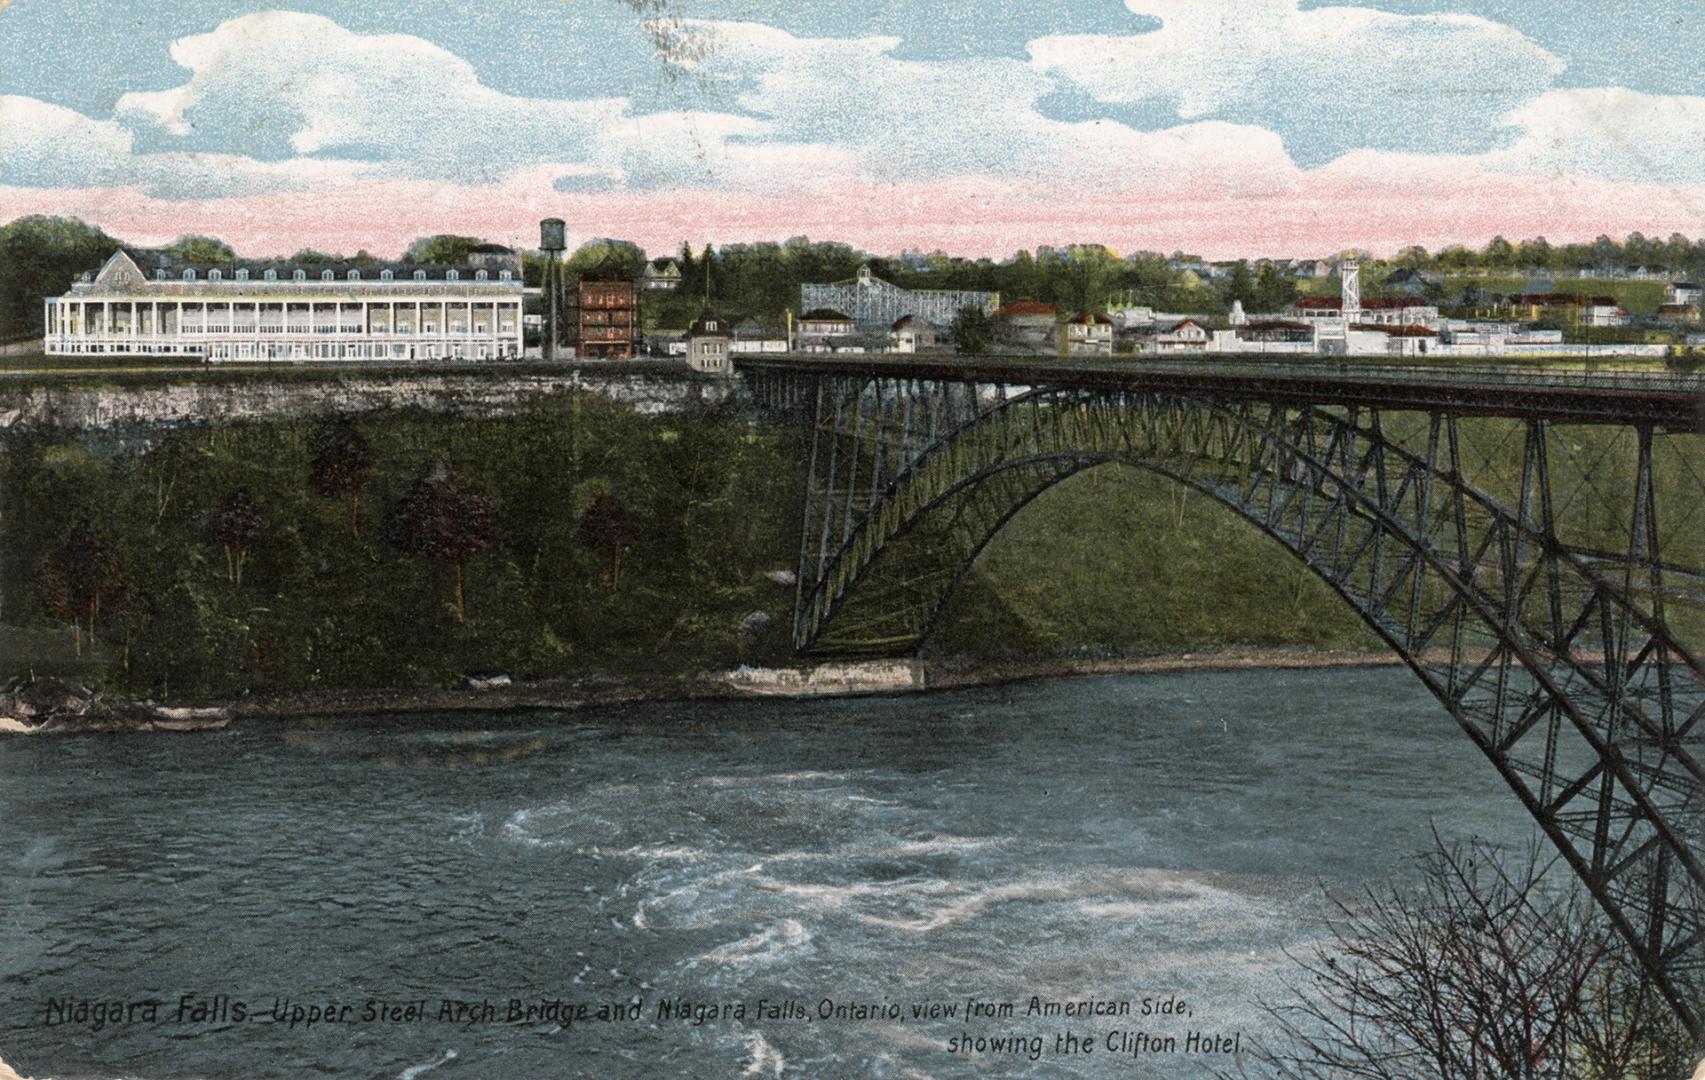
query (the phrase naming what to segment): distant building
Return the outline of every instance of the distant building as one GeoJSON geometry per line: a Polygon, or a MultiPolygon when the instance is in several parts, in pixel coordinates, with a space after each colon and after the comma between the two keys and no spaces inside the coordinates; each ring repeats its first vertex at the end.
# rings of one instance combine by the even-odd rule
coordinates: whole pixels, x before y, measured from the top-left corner
{"type": "Polygon", "coordinates": [[[1614,297],[1559,293],[1526,293],[1507,298],[1503,306],[1518,321],[1548,321],[1566,325],[1594,327],[1619,326],[1626,325],[1628,314],[1618,303],[1614,297]]]}
{"type": "Polygon", "coordinates": [[[680,267],[673,258],[659,258],[649,261],[642,272],[641,285],[645,291],[673,291],[679,287],[682,277],[680,267]]]}
{"type": "Polygon", "coordinates": [[[874,277],[868,266],[861,266],[855,278],[828,284],[801,284],[801,310],[825,308],[844,313],[851,318],[860,333],[880,337],[887,334],[895,321],[906,315],[913,315],[939,329],[947,328],[961,309],[971,306],[989,314],[999,305],[999,294],[972,290],[908,290],[874,277]]]}
{"type": "Polygon", "coordinates": [[[897,353],[915,353],[934,349],[937,344],[937,335],[935,329],[927,322],[913,315],[905,315],[894,323],[889,333],[889,349],[897,353]]]}
{"type": "Polygon", "coordinates": [[[47,299],[44,350],[51,355],[191,355],[214,361],[390,361],[519,359],[523,353],[523,291],[519,273],[509,269],[419,266],[396,263],[303,267],[284,262],[240,261],[213,267],[194,267],[164,256],[120,251],[63,295],[47,299]],[[154,262],[151,273],[142,271],[137,259],[154,262]]]}
{"type": "Polygon", "coordinates": [[[1683,281],[1669,283],[1666,289],[1665,305],[1688,305],[1697,309],[1701,306],[1702,298],[1705,292],[1699,284],[1683,281]]]}
{"type": "MultiPolygon", "coordinates": [[[[1436,328],[1441,317],[1437,307],[1417,297],[1361,299],[1353,321],[1355,325],[1387,326],[1406,325],[1423,325],[1436,328]]],[[[1303,320],[1346,320],[1342,297],[1306,296],[1298,299],[1291,305],[1291,318],[1303,320]]]]}
{"type": "Polygon", "coordinates": [[[1383,286],[1385,291],[1408,297],[1422,297],[1428,289],[1442,288],[1444,284],[1443,276],[1435,273],[1406,267],[1395,270],[1384,279],[1383,286]]]}
{"type": "Polygon", "coordinates": [[[1113,356],[1114,336],[1113,320],[1103,312],[1083,312],[1066,321],[1060,329],[1064,336],[1067,356],[1113,356]]]}
{"type": "Polygon", "coordinates": [[[789,350],[786,335],[769,331],[753,320],[748,319],[734,326],[731,348],[735,354],[784,353],[789,350]]]}
{"type": "Polygon", "coordinates": [[[1394,325],[1381,328],[1387,339],[1387,351],[1389,355],[1405,356],[1426,355],[1435,351],[1441,336],[1439,330],[1422,325],[1394,325]]]}
{"type": "Polygon", "coordinates": [[[690,369],[711,374],[728,374],[732,372],[731,353],[732,335],[728,324],[713,313],[705,312],[689,327],[687,338],[687,362],[690,369]]]}
{"type": "Polygon", "coordinates": [[[1237,330],[1236,335],[1240,341],[1264,344],[1313,344],[1315,327],[1303,322],[1280,320],[1265,320],[1256,322],[1248,322],[1237,330]]]}
{"type": "Polygon", "coordinates": [[[1052,354],[1057,352],[1059,313],[1054,307],[1033,300],[1023,299],[999,308],[990,317],[996,351],[1052,354]]]}
{"type": "Polygon", "coordinates": [[[810,352],[865,351],[854,320],[840,311],[830,308],[815,308],[800,316],[794,334],[796,346],[800,351],[810,352]]]}
{"type": "Polygon", "coordinates": [[[582,358],[624,359],[635,357],[638,331],[636,285],[633,280],[621,272],[599,268],[582,275],[578,284],[577,355],[582,358]]]}
{"type": "Polygon", "coordinates": [[[1193,320],[1186,320],[1171,327],[1154,337],[1151,344],[1154,352],[1161,355],[1178,354],[1201,354],[1207,351],[1210,338],[1207,328],[1193,320]]]}

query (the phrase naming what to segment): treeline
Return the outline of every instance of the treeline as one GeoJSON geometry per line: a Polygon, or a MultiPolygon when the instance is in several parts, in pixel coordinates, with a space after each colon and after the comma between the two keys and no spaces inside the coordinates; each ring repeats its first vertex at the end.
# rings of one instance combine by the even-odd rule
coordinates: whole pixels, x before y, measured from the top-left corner
{"type": "Polygon", "coordinates": [[[397,412],[358,420],[289,421],[170,432],[148,448],[129,441],[120,449],[45,436],[9,439],[0,468],[0,495],[8,509],[0,549],[8,675],[55,670],[124,692],[168,698],[316,687],[446,685],[467,672],[498,670],[524,675],[693,670],[785,655],[790,591],[765,575],[792,565],[797,540],[790,528],[796,482],[789,436],[754,434],[743,421],[705,417],[649,422],[601,398],[580,399],[500,421],[397,412]]]}
{"type": "Polygon", "coordinates": [[[1450,272],[1548,270],[1614,275],[1641,270],[1651,273],[1705,274],[1705,238],[1692,240],[1677,232],[1663,240],[1634,232],[1621,241],[1602,235],[1590,243],[1568,243],[1554,246],[1543,237],[1512,242],[1499,235],[1479,249],[1456,244],[1432,253],[1420,245],[1402,249],[1389,263],[1394,266],[1450,272]]]}
{"type": "MultiPolygon", "coordinates": [[[[1201,261],[1182,252],[1120,254],[1096,243],[1022,250],[1003,260],[959,258],[938,252],[925,256],[883,257],[836,242],[813,241],[803,236],[786,240],[648,252],[626,240],[597,238],[582,245],[566,259],[566,283],[589,271],[639,277],[650,258],[674,258],[683,276],[677,291],[646,293],[641,314],[646,329],[684,329],[707,305],[732,320],[750,319],[778,329],[791,309],[798,315],[801,284],[848,280],[865,264],[879,277],[907,289],[998,291],[1004,300],[1034,299],[1071,312],[1132,303],[1171,312],[1222,313],[1239,299],[1249,311],[1279,311],[1296,297],[1299,283],[1284,266],[1260,259],[1242,262],[1210,282],[1186,268],[1201,261]]],[[[1364,256],[1364,284],[1374,288],[1390,271],[1401,267],[1455,274],[1512,273],[1528,270],[1622,274],[1633,270],[1705,276],[1705,242],[1676,234],[1662,240],[1635,233],[1619,241],[1604,235],[1589,243],[1551,244],[1542,237],[1512,242],[1498,236],[1480,249],[1452,245],[1435,253],[1414,245],[1385,260],[1364,256]]],[[[94,269],[120,245],[103,231],[72,218],[34,216],[17,219],[0,229],[0,342],[41,333],[43,297],[61,294],[80,273],[94,269]]],[[[404,256],[409,261],[445,265],[462,264],[479,238],[442,233],[417,239],[404,256]]],[[[197,266],[212,266],[235,259],[235,252],[218,238],[187,235],[162,250],[197,266]]],[[[287,260],[303,266],[360,266],[377,261],[364,250],[348,256],[303,248],[287,260]]],[[[526,283],[540,285],[542,264],[536,252],[520,254],[526,283]]]]}

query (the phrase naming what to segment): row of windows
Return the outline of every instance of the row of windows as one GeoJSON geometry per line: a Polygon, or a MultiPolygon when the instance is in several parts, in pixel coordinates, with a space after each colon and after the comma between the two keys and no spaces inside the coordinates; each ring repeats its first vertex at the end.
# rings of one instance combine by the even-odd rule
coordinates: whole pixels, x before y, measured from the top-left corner
{"type": "MultiPolygon", "coordinates": [[[[208,270],[207,281],[218,282],[223,280],[223,271],[216,269],[208,270]]],[[[321,272],[319,280],[329,282],[337,280],[334,270],[326,269],[321,272]]],[[[192,268],[187,268],[182,271],[182,281],[196,281],[196,271],[192,268]]],[[[349,281],[362,281],[360,270],[349,269],[344,278],[349,281]]],[[[234,280],[245,283],[250,276],[248,269],[237,269],[234,280]]],[[[445,281],[460,281],[460,272],[452,268],[446,272],[445,281]]],[[[476,271],[473,280],[482,282],[489,280],[488,270],[481,269],[476,271]]],[[[307,280],[306,270],[295,269],[291,279],[298,282],[307,280]]],[[[265,281],[276,281],[278,277],[276,269],[267,269],[262,276],[265,281]]],[[[504,269],[499,271],[499,281],[513,281],[513,271],[504,269]]],[[[388,269],[380,272],[379,281],[390,281],[394,279],[393,271],[388,269]]],[[[414,270],[412,280],[421,281],[428,280],[425,270],[414,270]]],[[[166,281],[168,275],[164,268],[156,269],[156,280],[166,281]]]]}

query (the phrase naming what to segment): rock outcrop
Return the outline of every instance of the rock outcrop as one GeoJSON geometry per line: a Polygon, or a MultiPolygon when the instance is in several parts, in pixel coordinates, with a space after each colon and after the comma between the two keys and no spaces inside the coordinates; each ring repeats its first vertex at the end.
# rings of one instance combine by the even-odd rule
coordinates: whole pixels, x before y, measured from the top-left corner
{"type": "Polygon", "coordinates": [[[37,678],[0,695],[0,732],[34,734],[147,731],[188,731],[221,728],[230,723],[229,711],[223,708],[185,708],[107,698],[83,687],[72,685],[55,678],[37,678]]]}

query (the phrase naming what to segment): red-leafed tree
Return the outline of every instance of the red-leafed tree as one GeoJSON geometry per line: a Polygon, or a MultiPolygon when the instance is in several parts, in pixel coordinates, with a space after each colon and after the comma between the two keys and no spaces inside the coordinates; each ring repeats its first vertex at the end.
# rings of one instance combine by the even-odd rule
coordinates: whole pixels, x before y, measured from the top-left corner
{"type": "Polygon", "coordinates": [[[54,614],[72,623],[77,656],[82,654],[82,629],[86,625],[92,643],[103,608],[110,609],[123,599],[127,590],[115,544],[109,536],[96,530],[87,519],[82,519],[72,529],[65,544],[52,553],[47,561],[44,592],[47,605],[54,614]]]}
{"type": "Polygon", "coordinates": [[[468,559],[493,549],[498,541],[495,505],[490,498],[473,488],[451,464],[437,456],[400,502],[390,518],[387,540],[405,554],[451,562],[455,569],[455,606],[458,622],[465,621],[464,565],[468,559]]]}
{"type": "Polygon", "coordinates": [[[605,581],[613,591],[618,585],[621,556],[631,546],[638,532],[634,522],[617,500],[608,491],[599,491],[581,518],[579,540],[588,547],[605,555],[609,562],[604,574],[605,581]]]}
{"type": "Polygon", "coordinates": [[[318,427],[310,437],[310,445],[313,455],[310,465],[309,483],[317,493],[328,496],[348,497],[349,505],[349,518],[352,535],[359,535],[358,502],[361,488],[373,470],[372,454],[368,443],[347,419],[339,418],[318,427]]]}
{"type": "Polygon", "coordinates": [[[225,497],[212,519],[212,531],[215,538],[223,547],[226,557],[229,578],[237,589],[241,587],[243,568],[249,549],[264,532],[266,523],[253,497],[244,489],[237,489],[225,497]]]}

